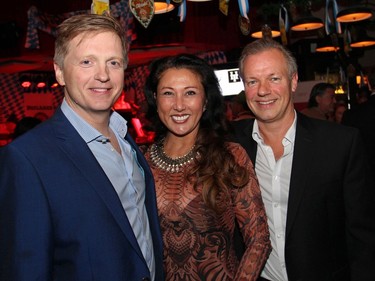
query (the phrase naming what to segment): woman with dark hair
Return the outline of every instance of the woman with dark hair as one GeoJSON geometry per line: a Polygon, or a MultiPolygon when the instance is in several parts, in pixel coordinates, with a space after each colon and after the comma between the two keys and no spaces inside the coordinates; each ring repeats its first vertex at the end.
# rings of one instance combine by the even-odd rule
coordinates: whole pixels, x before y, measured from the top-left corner
{"type": "Polygon", "coordinates": [[[334,115],[335,101],[336,103],[335,96],[335,88],[333,84],[327,83],[321,82],[323,83],[318,83],[314,85],[311,91],[307,107],[300,112],[305,115],[317,119],[325,120],[334,121],[334,115]]]}
{"type": "Polygon", "coordinates": [[[252,164],[244,149],[239,145],[227,141],[227,128],[224,102],[217,79],[213,70],[205,61],[195,56],[184,54],[172,57],[162,58],[152,63],[149,76],[146,82],[145,91],[148,104],[147,116],[154,123],[156,135],[155,141],[146,152],[146,158],[149,162],[155,179],[158,209],[164,244],[164,266],[167,280],[256,280],[270,252],[270,245],[267,221],[258,183],[252,164]],[[235,249],[235,234],[236,224],[242,235],[245,247],[242,257],[238,258],[235,249]]]}

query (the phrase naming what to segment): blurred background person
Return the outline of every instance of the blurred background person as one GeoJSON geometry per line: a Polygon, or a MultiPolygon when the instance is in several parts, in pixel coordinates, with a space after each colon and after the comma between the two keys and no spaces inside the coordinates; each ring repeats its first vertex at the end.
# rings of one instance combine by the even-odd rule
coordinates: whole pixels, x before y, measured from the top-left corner
{"type": "Polygon", "coordinates": [[[22,135],[31,129],[35,127],[41,123],[42,122],[40,119],[33,117],[24,117],[24,118],[17,122],[13,135],[13,139],[14,139],[22,135]]]}
{"type": "Polygon", "coordinates": [[[358,128],[364,140],[366,150],[369,163],[370,163],[374,178],[374,184],[375,182],[375,68],[373,68],[368,75],[368,88],[370,93],[367,101],[360,104],[353,109],[345,111],[342,121],[342,124],[358,128]]]}
{"type": "Polygon", "coordinates": [[[235,121],[250,118],[254,118],[253,114],[249,108],[246,101],[245,92],[241,91],[238,95],[234,96],[231,100],[232,117],[232,121],[235,121]]]}
{"type": "Polygon", "coordinates": [[[341,124],[342,120],[344,114],[347,109],[347,105],[345,103],[341,102],[335,104],[334,117],[334,121],[337,123],[341,124]]]}
{"type": "Polygon", "coordinates": [[[334,121],[334,116],[333,116],[335,101],[335,88],[333,84],[327,83],[318,83],[314,85],[310,93],[309,99],[307,107],[300,112],[305,115],[317,119],[325,120],[334,121]]]}
{"type": "Polygon", "coordinates": [[[356,96],[356,100],[358,105],[363,103],[367,101],[368,101],[369,97],[370,99],[371,92],[369,88],[370,87],[366,85],[359,88],[357,93],[356,96]]]}

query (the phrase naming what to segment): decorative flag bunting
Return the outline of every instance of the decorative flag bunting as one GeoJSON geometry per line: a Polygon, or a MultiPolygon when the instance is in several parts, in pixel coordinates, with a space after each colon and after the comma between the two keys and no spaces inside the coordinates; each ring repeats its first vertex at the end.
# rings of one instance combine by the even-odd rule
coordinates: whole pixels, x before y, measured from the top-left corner
{"type": "Polygon", "coordinates": [[[151,21],[154,15],[154,0],[129,0],[129,3],[130,9],[136,19],[146,28],[147,28],[151,21]]]}
{"type": "Polygon", "coordinates": [[[219,0],[219,9],[226,17],[228,14],[229,0],[219,0]]]}
{"type": "Polygon", "coordinates": [[[240,29],[241,33],[246,36],[250,33],[251,23],[250,25],[250,20],[245,18],[240,15],[238,17],[238,22],[240,29]]]}
{"type": "Polygon", "coordinates": [[[289,23],[288,12],[286,8],[282,3],[279,10],[279,24],[281,39],[283,45],[286,46],[287,44],[287,33],[289,29],[289,23]]]}
{"type": "Polygon", "coordinates": [[[346,27],[344,32],[343,39],[344,51],[347,55],[351,49],[351,46],[350,45],[352,40],[351,38],[351,34],[350,32],[346,27]]]}
{"type": "Polygon", "coordinates": [[[182,1],[179,7],[178,11],[178,15],[180,19],[180,22],[184,22],[186,18],[186,0],[182,0],[182,1]]]}
{"type": "MultiPolygon", "coordinates": [[[[241,16],[249,21],[248,15],[249,11],[249,4],[248,0],[238,0],[239,7],[240,13],[241,16]]],[[[180,6],[179,7],[178,11],[178,15],[180,19],[180,22],[184,22],[186,18],[186,9],[187,11],[186,2],[188,0],[182,0],[182,1],[180,6]]],[[[229,1],[231,0],[219,0],[219,9],[223,14],[227,16],[228,15],[228,11],[229,1]]],[[[175,2],[177,3],[181,0],[176,0],[175,2]]]]}
{"type": "Polygon", "coordinates": [[[91,7],[91,12],[92,14],[96,14],[101,15],[105,13],[110,13],[110,9],[109,0],[93,0],[91,7]]]}
{"type": "Polygon", "coordinates": [[[249,8],[249,4],[248,0],[238,0],[239,8],[241,16],[247,19],[248,19],[249,8]]]}
{"type": "MultiPolygon", "coordinates": [[[[40,49],[39,41],[38,30],[45,32],[52,35],[52,36],[56,36],[56,27],[65,19],[77,14],[84,14],[91,13],[91,10],[82,10],[71,12],[55,15],[44,13],[34,6],[31,6],[27,12],[28,18],[28,23],[26,37],[25,48],[32,49],[40,49]]],[[[128,0],[121,0],[114,4],[110,5],[110,9],[111,15],[119,19],[121,24],[125,30],[128,44],[128,49],[131,43],[137,38],[136,34],[134,31],[135,29],[133,17],[132,13],[128,10],[130,9],[129,5],[128,0]]]]}
{"type": "Polygon", "coordinates": [[[326,34],[329,35],[334,30],[331,30],[335,28],[336,32],[339,34],[343,33],[342,32],[340,23],[336,20],[336,18],[338,11],[338,6],[336,0],[326,0],[325,17],[325,26],[326,34]],[[335,24],[333,25],[330,16],[329,5],[331,1],[332,3],[332,7],[334,20],[333,20],[335,24]]]}

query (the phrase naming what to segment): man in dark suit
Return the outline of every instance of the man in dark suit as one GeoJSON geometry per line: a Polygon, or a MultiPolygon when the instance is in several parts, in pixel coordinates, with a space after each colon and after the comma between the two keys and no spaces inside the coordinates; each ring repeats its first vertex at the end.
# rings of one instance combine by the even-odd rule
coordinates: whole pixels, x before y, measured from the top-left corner
{"type": "Polygon", "coordinates": [[[348,280],[355,281],[374,280],[375,272],[375,233],[374,196],[370,184],[358,130],[329,122],[310,118],[296,112],[293,103],[293,93],[296,89],[298,80],[297,66],[294,57],[282,46],[274,40],[259,39],[245,47],[240,58],[240,72],[244,83],[247,102],[256,119],[238,121],[233,124],[235,137],[248,152],[255,165],[268,218],[271,242],[273,249],[259,280],[320,281],[348,280]]]}
{"type": "Polygon", "coordinates": [[[375,69],[372,69],[368,76],[368,86],[371,93],[366,102],[360,104],[355,108],[351,110],[347,110],[344,114],[342,121],[342,124],[358,128],[363,138],[365,144],[366,154],[370,163],[373,176],[375,182],[375,69]]]}
{"type": "Polygon", "coordinates": [[[0,280],[19,281],[41,280],[112,281],[163,280],[162,263],[162,242],[157,214],[153,177],[146,161],[127,131],[126,120],[110,109],[122,92],[127,58],[126,44],[123,30],[117,21],[110,16],[92,15],[82,15],[69,18],[59,26],[55,49],[54,65],[57,80],[64,89],[64,99],[61,106],[51,118],[18,138],[0,151],[0,280]]]}

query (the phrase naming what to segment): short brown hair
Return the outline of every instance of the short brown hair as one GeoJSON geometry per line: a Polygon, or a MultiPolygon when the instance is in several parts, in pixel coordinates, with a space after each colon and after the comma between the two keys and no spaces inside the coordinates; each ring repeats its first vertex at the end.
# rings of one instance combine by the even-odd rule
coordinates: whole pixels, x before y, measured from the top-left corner
{"type": "Polygon", "coordinates": [[[67,19],[58,26],[57,34],[57,38],[55,42],[55,48],[54,61],[59,67],[63,68],[63,64],[65,56],[68,52],[69,43],[77,36],[83,33],[98,33],[106,31],[112,32],[120,37],[123,49],[124,68],[126,68],[128,61],[127,49],[127,44],[125,36],[125,32],[121,25],[116,19],[109,15],[85,14],[75,15],[67,19]]]}

